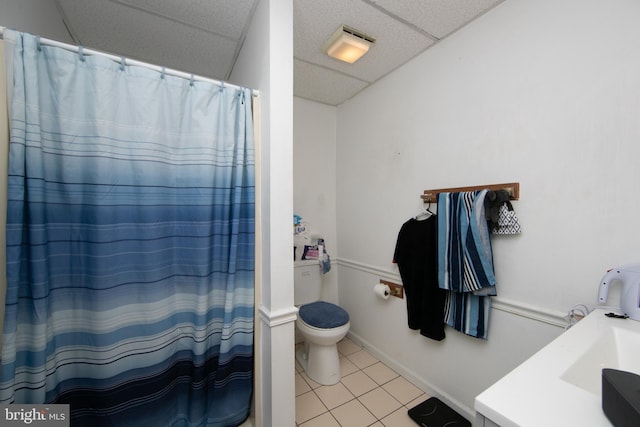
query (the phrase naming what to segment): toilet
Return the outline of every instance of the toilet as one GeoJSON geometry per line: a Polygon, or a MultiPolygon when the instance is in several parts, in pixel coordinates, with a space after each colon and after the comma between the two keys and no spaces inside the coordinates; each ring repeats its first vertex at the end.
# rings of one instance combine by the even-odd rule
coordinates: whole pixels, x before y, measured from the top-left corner
{"type": "Polygon", "coordinates": [[[296,325],[304,340],[304,345],[296,353],[296,358],[311,380],[323,385],[333,385],[341,380],[340,365],[337,344],[348,333],[350,325],[348,313],[337,305],[320,300],[322,285],[322,278],[319,261],[306,260],[304,261],[296,261],[294,265],[294,303],[299,309],[296,325]]]}

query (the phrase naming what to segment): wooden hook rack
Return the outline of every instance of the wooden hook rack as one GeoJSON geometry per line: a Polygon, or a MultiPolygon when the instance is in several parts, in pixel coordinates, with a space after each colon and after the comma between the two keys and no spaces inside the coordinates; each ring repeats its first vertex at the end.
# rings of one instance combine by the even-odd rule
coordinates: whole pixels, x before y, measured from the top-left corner
{"type": "Polygon", "coordinates": [[[436,202],[438,193],[451,192],[463,192],[481,190],[486,189],[494,191],[499,190],[506,190],[509,195],[510,200],[519,200],[519,182],[514,183],[510,183],[496,184],[473,186],[460,187],[429,190],[425,190],[421,197],[425,203],[436,202]]]}

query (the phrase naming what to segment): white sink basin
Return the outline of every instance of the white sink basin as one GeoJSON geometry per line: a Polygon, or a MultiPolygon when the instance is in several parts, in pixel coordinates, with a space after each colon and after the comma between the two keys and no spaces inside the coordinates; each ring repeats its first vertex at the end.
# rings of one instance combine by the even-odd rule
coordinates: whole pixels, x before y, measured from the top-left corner
{"type": "Polygon", "coordinates": [[[611,368],[640,374],[640,333],[617,327],[609,327],[598,337],[594,341],[561,376],[561,379],[599,396],[601,395],[601,372],[603,368],[611,368]]]}
{"type": "Polygon", "coordinates": [[[601,377],[603,368],[611,368],[640,374],[640,321],[605,317],[608,310],[597,309],[561,335],[500,380],[476,397],[475,408],[478,414],[502,427],[578,426],[585,427],[612,427],[604,414],[601,401],[601,377]]]}

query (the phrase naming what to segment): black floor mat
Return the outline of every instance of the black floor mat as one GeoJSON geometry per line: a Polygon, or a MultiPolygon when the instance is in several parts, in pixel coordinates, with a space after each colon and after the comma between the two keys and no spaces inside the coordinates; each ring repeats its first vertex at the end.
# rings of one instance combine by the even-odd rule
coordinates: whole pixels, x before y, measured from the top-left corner
{"type": "Polygon", "coordinates": [[[409,417],[422,427],[471,427],[471,423],[451,408],[437,398],[433,397],[408,410],[409,417]]]}

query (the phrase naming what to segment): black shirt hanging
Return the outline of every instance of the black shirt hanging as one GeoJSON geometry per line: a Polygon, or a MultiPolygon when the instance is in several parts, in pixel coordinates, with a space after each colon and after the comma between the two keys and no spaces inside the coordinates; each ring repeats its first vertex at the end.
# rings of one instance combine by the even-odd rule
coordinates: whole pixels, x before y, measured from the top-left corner
{"type": "Polygon", "coordinates": [[[403,224],[398,235],[394,256],[394,260],[398,265],[405,291],[408,317],[408,325],[410,329],[419,330],[421,335],[439,341],[445,338],[443,319],[446,291],[438,287],[437,261],[437,217],[433,215],[425,220],[417,220],[413,218],[403,224]]]}

